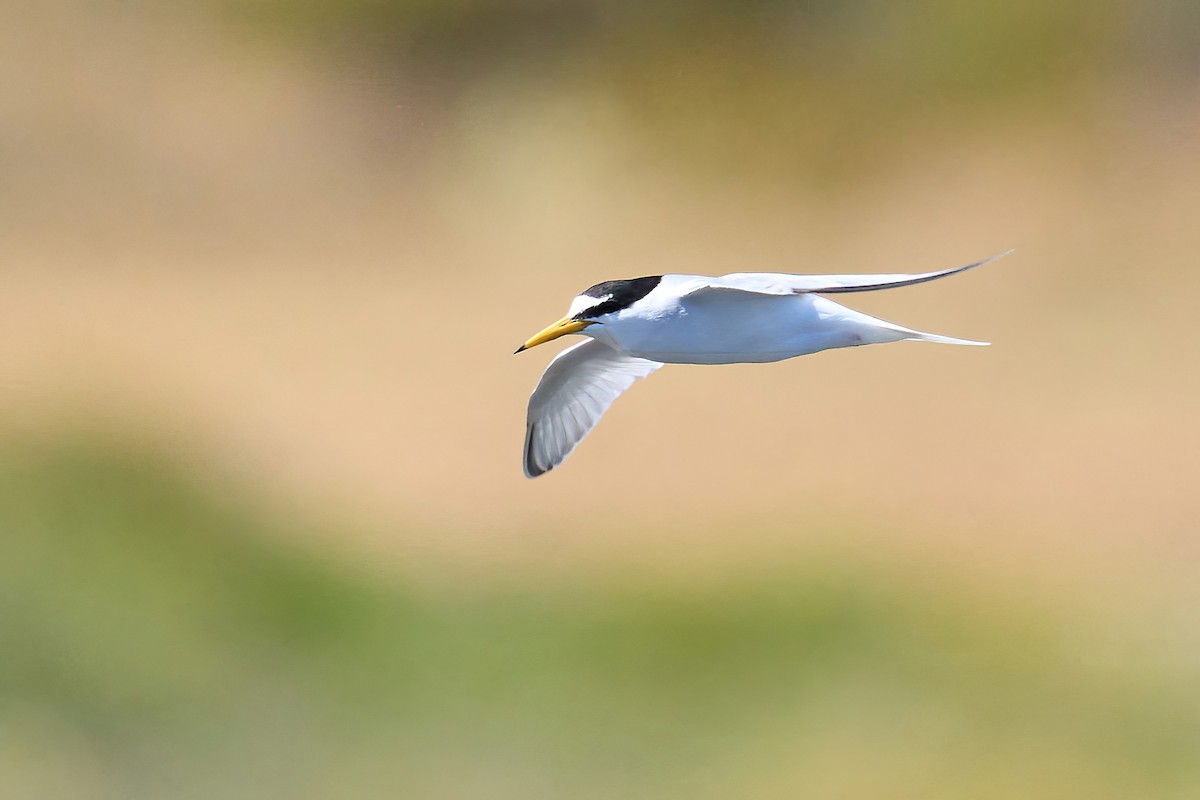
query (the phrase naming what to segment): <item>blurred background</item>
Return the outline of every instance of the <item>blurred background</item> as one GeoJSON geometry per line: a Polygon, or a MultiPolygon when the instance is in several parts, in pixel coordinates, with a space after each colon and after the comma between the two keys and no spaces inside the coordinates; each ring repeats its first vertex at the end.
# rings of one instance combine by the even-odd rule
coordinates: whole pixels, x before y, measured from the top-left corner
{"type": "Polygon", "coordinates": [[[5,0],[0,18],[0,790],[21,798],[397,797],[430,798],[1191,798],[1200,795],[1200,433],[1195,305],[1200,293],[1200,6],[1186,2],[860,2],[548,0],[5,0]],[[912,272],[964,264],[1014,247],[1016,253],[978,272],[923,287],[853,297],[848,305],[922,330],[995,342],[988,350],[909,344],[828,353],[776,365],[668,368],[626,395],[561,470],[531,483],[520,472],[525,403],[555,345],[513,358],[512,350],[598,280],[668,272],[912,272]]]}

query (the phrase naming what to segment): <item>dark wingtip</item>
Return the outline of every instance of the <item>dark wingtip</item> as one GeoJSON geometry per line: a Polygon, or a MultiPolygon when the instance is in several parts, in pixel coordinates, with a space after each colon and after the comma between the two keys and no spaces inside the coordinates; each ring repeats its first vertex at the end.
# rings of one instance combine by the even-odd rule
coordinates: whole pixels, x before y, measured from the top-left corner
{"type": "Polygon", "coordinates": [[[525,345],[521,345],[518,349],[514,351],[514,355],[524,351],[527,349],[525,345]]]}
{"type": "Polygon", "coordinates": [[[523,457],[523,468],[526,478],[531,479],[537,478],[548,470],[542,469],[533,461],[530,447],[530,443],[536,426],[531,422],[527,422],[527,429],[526,433],[523,457]]]}

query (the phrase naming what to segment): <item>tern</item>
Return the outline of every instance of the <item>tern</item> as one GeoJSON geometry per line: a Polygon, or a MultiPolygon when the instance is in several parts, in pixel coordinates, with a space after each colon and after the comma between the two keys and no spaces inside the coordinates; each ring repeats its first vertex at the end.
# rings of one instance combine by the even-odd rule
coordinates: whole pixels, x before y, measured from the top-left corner
{"type": "Polygon", "coordinates": [[[517,353],[569,334],[581,334],[589,338],[560,352],[547,367],[529,401],[523,461],[525,475],[532,479],[557,467],[593,429],[612,403],[637,380],[646,377],[666,364],[722,364],[775,362],[829,349],[910,340],[974,346],[989,344],[916,331],[844,307],[823,295],[879,290],[927,282],[978,267],[1008,253],[964,266],[919,274],[803,275],[767,273],[736,273],[717,277],[671,274],[607,281],[594,285],[575,298],[565,316],[530,338],[517,349],[517,353]]]}

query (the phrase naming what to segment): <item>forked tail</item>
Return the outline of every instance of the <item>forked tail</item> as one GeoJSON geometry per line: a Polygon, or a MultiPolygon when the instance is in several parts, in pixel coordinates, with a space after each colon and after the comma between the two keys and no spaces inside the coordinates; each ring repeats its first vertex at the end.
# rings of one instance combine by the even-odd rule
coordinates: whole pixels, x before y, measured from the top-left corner
{"type": "Polygon", "coordinates": [[[906,338],[911,340],[932,342],[937,343],[958,345],[981,346],[987,346],[991,344],[990,342],[975,341],[910,330],[906,338]]]}

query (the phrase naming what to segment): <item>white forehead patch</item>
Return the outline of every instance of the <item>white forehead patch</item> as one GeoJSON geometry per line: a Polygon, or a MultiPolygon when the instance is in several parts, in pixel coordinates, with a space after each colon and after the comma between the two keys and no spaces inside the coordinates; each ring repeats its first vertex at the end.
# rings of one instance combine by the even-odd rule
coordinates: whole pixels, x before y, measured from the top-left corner
{"type": "Polygon", "coordinates": [[[575,298],[570,307],[567,316],[573,317],[585,310],[612,298],[613,294],[608,294],[598,298],[592,297],[588,295],[580,295],[575,298]]]}

